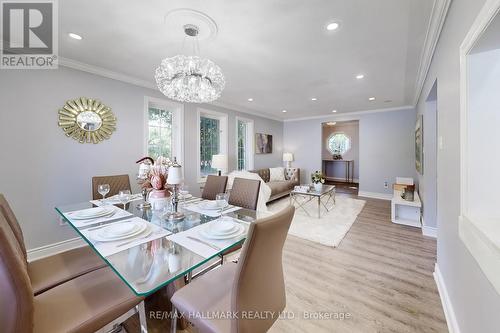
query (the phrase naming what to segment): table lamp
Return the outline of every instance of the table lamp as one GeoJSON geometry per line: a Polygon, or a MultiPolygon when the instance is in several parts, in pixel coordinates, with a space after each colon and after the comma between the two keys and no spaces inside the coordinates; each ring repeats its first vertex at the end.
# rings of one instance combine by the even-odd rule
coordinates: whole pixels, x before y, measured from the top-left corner
{"type": "Polygon", "coordinates": [[[289,168],[291,167],[291,163],[294,159],[293,153],[289,153],[285,152],[284,154],[283,152],[283,161],[286,162],[287,168],[289,168]]]}
{"type": "Polygon", "coordinates": [[[184,218],[184,214],[178,211],[178,186],[183,182],[182,169],[181,164],[180,166],[177,162],[175,157],[173,163],[169,168],[168,171],[167,184],[172,185],[173,190],[172,195],[172,212],[168,213],[168,219],[172,220],[176,220],[184,218]]]}
{"type": "Polygon", "coordinates": [[[222,170],[227,170],[228,165],[227,156],[224,154],[217,154],[212,156],[212,160],[211,167],[217,169],[218,169],[218,175],[221,176],[222,170]]]}

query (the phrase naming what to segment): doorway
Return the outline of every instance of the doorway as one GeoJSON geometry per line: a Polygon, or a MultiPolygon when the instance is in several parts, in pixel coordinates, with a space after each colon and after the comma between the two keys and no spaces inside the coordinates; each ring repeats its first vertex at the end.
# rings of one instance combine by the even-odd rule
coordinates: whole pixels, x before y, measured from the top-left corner
{"type": "Polygon", "coordinates": [[[326,179],[327,184],[335,185],[337,193],[345,193],[354,195],[358,195],[359,183],[359,120],[353,120],[351,121],[333,121],[322,123],[322,172],[326,179]]]}

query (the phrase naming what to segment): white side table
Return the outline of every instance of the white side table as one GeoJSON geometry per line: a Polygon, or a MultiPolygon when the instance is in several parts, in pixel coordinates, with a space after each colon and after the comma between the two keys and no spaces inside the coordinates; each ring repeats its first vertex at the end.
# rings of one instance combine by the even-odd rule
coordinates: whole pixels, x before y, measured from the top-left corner
{"type": "Polygon", "coordinates": [[[414,201],[410,201],[404,200],[401,196],[402,192],[395,190],[394,195],[391,201],[391,218],[393,223],[417,227],[421,228],[421,202],[418,194],[415,190],[414,195],[414,201]]]}

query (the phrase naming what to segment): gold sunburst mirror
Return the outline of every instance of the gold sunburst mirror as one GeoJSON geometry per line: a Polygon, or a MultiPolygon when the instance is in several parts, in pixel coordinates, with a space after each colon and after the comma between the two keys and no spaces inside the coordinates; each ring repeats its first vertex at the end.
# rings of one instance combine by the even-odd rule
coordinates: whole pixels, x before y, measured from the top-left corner
{"type": "Polygon", "coordinates": [[[116,129],[116,118],[111,110],[111,108],[92,98],[81,97],[77,99],[67,101],[63,108],[59,110],[59,120],[58,124],[63,130],[67,136],[73,138],[81,143],[92,143],[97,144],[105,139],[109,139],[111,135],[116,129]]]}

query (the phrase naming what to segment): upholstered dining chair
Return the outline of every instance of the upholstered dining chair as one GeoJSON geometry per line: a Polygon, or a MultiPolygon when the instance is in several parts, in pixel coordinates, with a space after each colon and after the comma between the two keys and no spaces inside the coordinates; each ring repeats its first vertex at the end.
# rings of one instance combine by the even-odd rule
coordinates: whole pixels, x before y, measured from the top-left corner
{"type": "Polygon", "coordinates": [[[98,192],[98,186],[101,184],[110,184],[110,192],[105,196],[109,197],[118,194],[122,190],[131,190],[129,175],[125,174],[125,175],[101,176],[92,177],[92,194],[93,200],[101,199],[102,197],[98,192]]]}
{"type": "Polygon", "coordinates": [[[124,319],[140,310],[140,317],[145,318],[143,298],[136,297],[124,283],[108,268],[99,269],[57,286],[39,295],[34,296],[30,279],[24,258],[24,254],[12,230],[3,215],[0,214],[0,322],[2,326],[1,331],[7,333],[33,333],[59,332],[86,333],[94,332],[104,327],[108,328],[115,321],[124,319]]]}
{"type": "Polygon", "coordinates": [[[60,284],[92,271],[106,266],[105,262],[88,246],[86,246],[70,250],[54,255],[33,261],[28,263],[26,250],[22,230],[14,213],[4,195],[0,193],[0,213],[5,219],[12,231],[21,251],[24,262],[27,268],[34,294],[37,295],[60,284]]]}
{"type": "Polygon", "coordinates": [[[221,193],[225,193],[228,180],[228,176],[222,176],[208,175],[206,181],[205,185],[203,189],[202,195],[201,195],[203,199],[211,200],[215,200],[217,194],[221,193]]]}
{"type": "MultiPolygon", "coordinates": [[[[250,225],[248,234],[238,264],[228,263],[199,277],[176,292],[171,300],[178,313],[194,324],[201,333],[253,333],[266,332],[273,324],[284,309],[286,304],[285,285],[282,264],[282,251],[295,210],[293,206],[289,207],[269,217],[256,221],[250,225]],[[236,313],[235,318],[225,319],[215,319],[197,315],[201,313],[236,313]],[[250,319],[250,314],[256,312],[268,314],[260,319],[250,319]]],[[[173,320],[172,331],[176,328],[173,320]]]]}
{"type": "Polygon", "coordinates": [[[235,177],[233,183],[229,197],[229,204],[252,210],[256,210],[258,202],[259,193],[260,187],[260,180],[249,179],[239,178],[235,177]]]}

